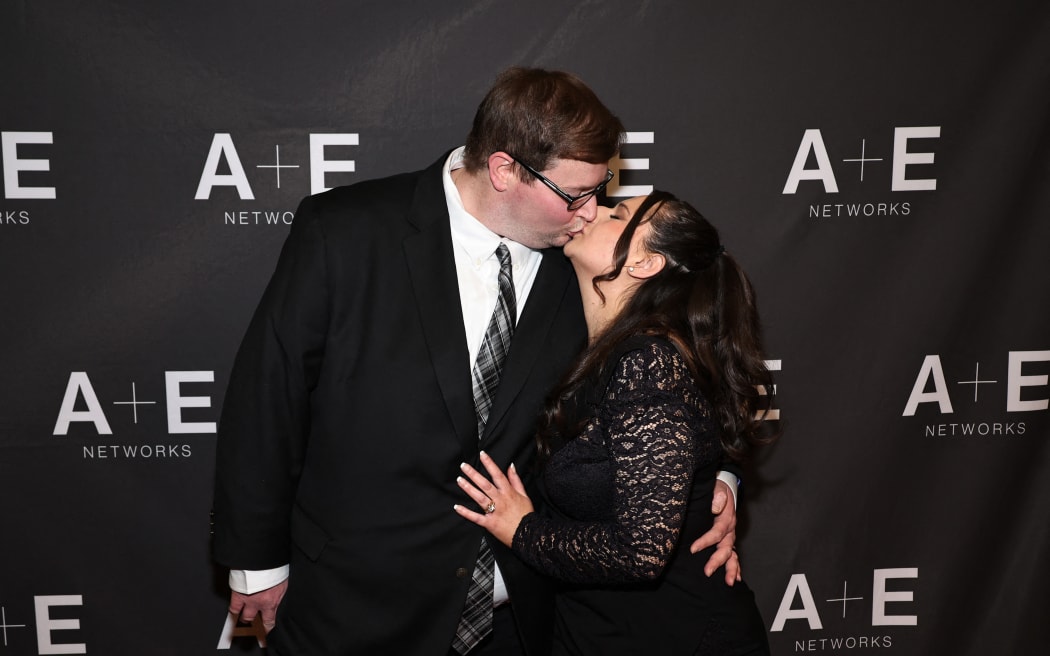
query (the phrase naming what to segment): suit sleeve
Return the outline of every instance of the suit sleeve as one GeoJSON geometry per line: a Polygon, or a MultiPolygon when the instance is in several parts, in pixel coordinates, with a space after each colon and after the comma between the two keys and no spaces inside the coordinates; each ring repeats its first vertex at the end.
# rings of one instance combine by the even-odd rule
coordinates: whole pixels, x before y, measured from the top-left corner
{"type": "Polygon", "coordinates": [[[257,570],[278,567],[290,561],[290,515],[310,429],[310,393],[316,385],[325,347],[329,313],[325,237],[314,198],[310,197],[300,204],[274,273],[255,312],[235,358],[221,416],[217,441],[215,493],[213,511],[214,554],[217,562],[233,569],[257,570]]]}

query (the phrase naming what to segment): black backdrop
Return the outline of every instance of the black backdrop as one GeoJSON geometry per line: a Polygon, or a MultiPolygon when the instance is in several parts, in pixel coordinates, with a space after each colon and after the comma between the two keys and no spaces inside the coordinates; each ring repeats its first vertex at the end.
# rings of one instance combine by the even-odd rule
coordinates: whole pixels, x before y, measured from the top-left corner
{"type": "Polygon", "coordinates": [[[570,70],[582,76],[621,117],[631,133],[612,193],[630,195],[657,185],[694,202],[717,226],[758,287],[787,433],[745,483],[744,565],[768,625],[773,653],[1041,654],[1048,588],[1050,301],[1050,6],[1040,2],[501,2],[109,2],[4,2],[0,8],[0,120],[3,197],[0,201],[0,654],[206,654],[217,650],[260,651],[255,635],[227,624],[224,576],[209,564],[208,530],[215,428],[234,351],[269,274],[299,198],[318,189],[424,166],[464,137],[477,102],[499,70],[517,64],[570,70]]]}

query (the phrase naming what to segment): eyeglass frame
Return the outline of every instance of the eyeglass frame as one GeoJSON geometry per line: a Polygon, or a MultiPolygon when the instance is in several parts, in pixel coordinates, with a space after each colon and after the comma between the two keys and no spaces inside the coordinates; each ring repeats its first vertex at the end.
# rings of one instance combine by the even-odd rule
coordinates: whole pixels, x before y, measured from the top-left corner
{"type": "Polygon", "coordinates": [[[574,211],[584,206],[592,196],[595,197],[604,190],[615,175],[611,169],[607,169],[607,175],[604,181],[591,190],[576,196],[572,196],[563,190],[556,184],[530,166],[511,154],[512,159],[528,172],[549,188],[567,203],[567,211],[574,211]]]}

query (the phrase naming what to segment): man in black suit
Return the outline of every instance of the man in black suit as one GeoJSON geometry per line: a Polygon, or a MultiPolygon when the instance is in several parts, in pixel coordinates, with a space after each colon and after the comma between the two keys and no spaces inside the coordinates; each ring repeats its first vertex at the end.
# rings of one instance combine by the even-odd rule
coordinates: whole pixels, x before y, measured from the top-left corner
{"type": "MultiPolygon", "coordinates": [[[[465,147],[444,155],[426,170],[334,189],[302,201],[274,273],[238,352],[222,413],[217,450],[214,537],[216,561],[231,569],[231,611],[249,622],[259,613],[267,626],[271,651],[281,654],[447,654],[454,642],[483,537],[482,530],[453,513],[452,505],[466,501],[455,483],[461,461],[477,465],[480,449],[528,477],[535,465],[533,434],[547,391],[558,381],[584,343],[585,329],[575,275],[558,249],[596,213],[596,196],[610,179],[606,164],[617,153],[624,126],[579,79],[564,73],[512,68],[500,77],[479,108],[465,147]],[[510,249],[518,312],[511,345],[483,432],[479,437],[470,373],[497,297],[498,245],[510,249]]],[[[496,562],[494,628],[470,653],[544,654],[549,651],[552,609],[548,584],[493,539],[496,562]]],[[[728,559],[735,519],[731,506],[719,526],[729,534],[718,553],[728,559]]]]}

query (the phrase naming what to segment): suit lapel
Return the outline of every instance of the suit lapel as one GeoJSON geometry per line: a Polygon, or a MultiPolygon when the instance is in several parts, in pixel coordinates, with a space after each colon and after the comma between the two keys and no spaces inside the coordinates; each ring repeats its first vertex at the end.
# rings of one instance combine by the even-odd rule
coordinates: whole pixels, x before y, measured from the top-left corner
{"type": "Polygon", "coordinates": [[[472,391],[469,357],[466,342],[446,204],[442,185],[441,170],[447,154],[422,174],[415,194],[410,221],[419,231],[404,240],[403,247],[427,346],[438,383],[455,431],[464,445],[477,445],[477,423],[472,391]]]}

